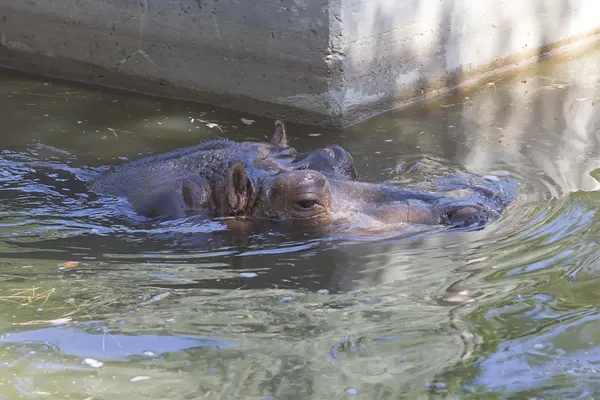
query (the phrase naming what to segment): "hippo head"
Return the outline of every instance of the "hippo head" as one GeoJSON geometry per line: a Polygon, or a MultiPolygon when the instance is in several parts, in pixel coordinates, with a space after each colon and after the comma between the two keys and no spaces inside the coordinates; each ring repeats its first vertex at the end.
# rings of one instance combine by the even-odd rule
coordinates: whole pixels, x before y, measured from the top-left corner
{"type": "Polygon", "coordinates": [[[364,221],[366,216],[372,224],[375,220],[380,225],[393,225],[411,223],[430,225],[442,224],[458,227],[484,222],[492,218],[488,207],[479,203],[451,201],[440,195],[415,192],[382,185],[357,182],[329,177],[318,171],[306,169],[285,171],[255,179],[248,175],[245,164],[236,163],[231,166],[224,189],[218,191],[221,195],[217,206],[222,216],[233,216],[260,219],[301,222],[314,226],[336,221],[348,220],[364,221]]]}
{"type": "Polygon", "coordinates": [[[223,215],[254,217],[281,220],[307,220],[322,221],[331,217],[332,194],[328,179],[321,172],[310,170],[302,170],[282,171],[278,174],[267,176],[258,181],[251,179],[246,171],[246,167],[240,163],[236,163],[230,168],[226,185],[222,193],[220,204],[223,215]]]}

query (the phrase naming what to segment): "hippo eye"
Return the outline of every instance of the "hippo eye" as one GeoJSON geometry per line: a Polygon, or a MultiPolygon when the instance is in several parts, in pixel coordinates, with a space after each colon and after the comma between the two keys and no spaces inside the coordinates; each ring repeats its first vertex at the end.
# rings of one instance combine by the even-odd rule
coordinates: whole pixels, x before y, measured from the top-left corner
{"type": "Polygon", "coordinates": [[[318,204],[318,202],[314,200],[303,200],[295,203],[294,206],[297,209],[302,211],[306,211],[314,209],[318,204]]]}

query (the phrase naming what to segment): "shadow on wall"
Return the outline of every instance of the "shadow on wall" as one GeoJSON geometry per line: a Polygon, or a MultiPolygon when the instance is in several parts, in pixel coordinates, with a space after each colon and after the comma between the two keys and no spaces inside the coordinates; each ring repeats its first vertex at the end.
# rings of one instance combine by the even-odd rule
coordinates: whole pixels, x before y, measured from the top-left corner
{"type": "Polygon", "coordinates": [[[351,114],[366,102],[373,106],[364,111],[362,117],[370,116],[374,109],[378,112],[394,107],[399,101],[416,100],[436,89],[457,86],[462,76],[476,76],[498,67],[509,65],[525,56],[542,58],[548,49],[547,45],[580,35],[589,34],[597,29],[600,23],[595,2],[563,0],[554,2],[539,0],[510,4],[502,2],[469,2],[457,0],[413,0],[400,2],[389,0],[344,0],[341,14],[343,38],[334,43],[345,56],[344,80],[347,90],[343,98],[344,108],[351,114]]]}

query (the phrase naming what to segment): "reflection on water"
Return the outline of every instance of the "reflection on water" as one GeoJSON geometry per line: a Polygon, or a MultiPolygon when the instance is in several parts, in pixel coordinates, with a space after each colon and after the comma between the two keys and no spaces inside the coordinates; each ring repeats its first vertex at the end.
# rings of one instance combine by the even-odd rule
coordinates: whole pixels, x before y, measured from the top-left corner
{"type": "Polygon", "coordinates": [[[132,336],[120,334],[111,334],[98,327],[95,333],[82,332],[78,329],[68,328],[45,328],[8,334],[4,336],[0,342],[4,344],[10,343],[15,344],[27,343],[53,347],[65,355],[106,361],[107,360],[124,361],[128,358],[146,356],[160,356],[167,353],[181,351],[198,347],[227,347],[228,343],[223,341],[190,337],[176,336],[144,335],[132,336]],[[126,354],[122,349],[127,348],[126,354]],[[151,347],[153,351],[146,350],[151,347]]]}
{"type": "Polygon", "coordinates": [[[343,235],[332,231],[310,232],[277,225],[228,227],[228,221],[187,219],[154,224],[133,215],[125,202],[88,193],[84,182],[100,169],[151,153],[167,151],[219,137],[241,140],[266,140],[272,132],[272,121],[218,109],[71,86],[3,72],[0,91],[4,106],[0,110],[0,239],[0,398],[255,398],[421,398],[439,394],[478,398],[490,392],[502,397],[587,397],[598,390],[600,347],[597,286],[600,263],[600,181],[600,52],[558,64],[544,63],[536,69],[377,118],[338,133],[290,125],[291,144],[301,152],[336,142],[353,154],[362,180],[417,187],[448,173],[468,171],[480,174],[509,175],[521,183],[517,199],[498,220],[480,231],[343,235]]]}

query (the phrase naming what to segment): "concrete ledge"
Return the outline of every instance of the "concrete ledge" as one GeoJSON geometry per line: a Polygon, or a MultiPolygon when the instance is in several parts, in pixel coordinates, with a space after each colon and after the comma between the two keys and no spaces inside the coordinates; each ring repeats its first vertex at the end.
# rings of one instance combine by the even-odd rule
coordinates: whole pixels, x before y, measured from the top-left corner
{"type": "Polygon", "coordinates": [[[565,45],[595,33],[600,26],[600,4],[595,0],[518,1],[412,0],[256,0],[251,3],[229,0],[5,0],[0,5],[0,64],[10,68],[162,96],[198,101],[291,121],[331,127],[345,126],[389,109],[454,86],[465,79],[480,78],[519,61],[533,61],[555,45],[565,45]]]}

